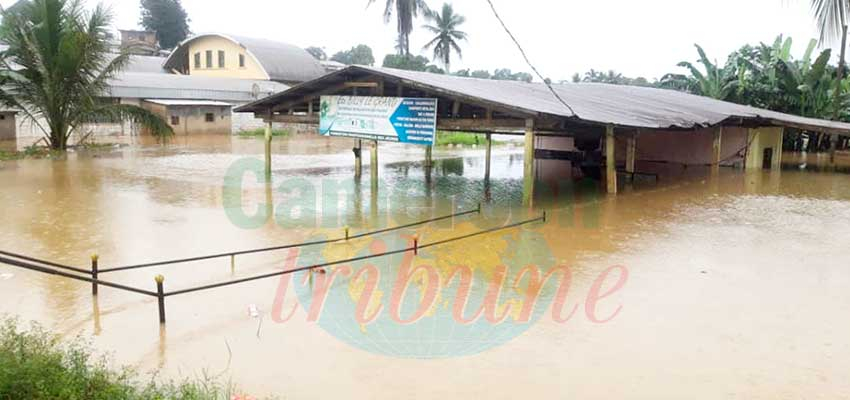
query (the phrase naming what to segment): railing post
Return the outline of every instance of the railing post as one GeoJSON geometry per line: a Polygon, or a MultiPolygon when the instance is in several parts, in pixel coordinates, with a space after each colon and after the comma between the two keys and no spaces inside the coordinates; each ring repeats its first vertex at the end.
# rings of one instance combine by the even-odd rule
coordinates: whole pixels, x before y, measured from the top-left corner
{"type": "Polygon", "coordinates": [[[419,240],[419,236],[420,235],[417,234],[413,235],[414,249],[414,255],[418,255],[419,240]]]}
{"type": "Polygon", "coordinates": [[[161,275],[156,275],[155,279],[157,287],[157,292],[159,315],[159,319],[161,324],[165,324],[166,320],[165,309],[165,300],[163,284],[164,282],[164,277],[161,275]]]}
{"type": "Polygon", "coordinates": [[[97,297],[98,293],[98,285],[97,281],[98,277],[98,263],[99,257],[96,253],[91,256],[91,275],[93,280],[92,285],[92,295],[97,297]]]}

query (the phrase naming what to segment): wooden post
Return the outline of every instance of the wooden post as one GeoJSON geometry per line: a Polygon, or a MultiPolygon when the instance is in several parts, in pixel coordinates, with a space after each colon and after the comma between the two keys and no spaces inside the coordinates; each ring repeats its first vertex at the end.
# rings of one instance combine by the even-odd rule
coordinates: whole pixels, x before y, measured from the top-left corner
{"type": "Polygon", "coordinates": [[[761,137],[759,129],[748,128],[747,135],[748,144],[746,149],[745,164],[745,169],[748,170],[762,169],[762,154],[760,154],[761,144],[761,137]]]}
{"type": "Polygon", "coordinates": [[[485,181],[489,181],[491,173],[491,166],[492,144],[492,134],[487,132],[486,137],[487,144],[486,142],[485,168],[485,181]]]}
{"type": "Polygon", "coordinates": [[[355,153],[355,177],[359,179],[362,175],[362,139],[356,139],[355,142],[354,155],[355,153]]]}
{"type": "Polygon", "coordinates": [[[839,135],[835,134],[831,134],[830,138],[829,161],[830,165],[834,165],[836,160],[836,155],[837,147],[839,140],[839,135]]]}
{"type": "Polygon", "coordinates": [[[91,274],[92,278],[95,282],[92,282],[92,295],[97,297],[98,293],[98,285],[97,281],[98,277],[98,263],[99,257],[96,253],[91,256],[91,274]]]}
{"type": "Polygon", "coordinates": [[[606,129],[605,139],[606,169],[607,191],[610,194],[617,194],[617,173],[616,168],[615,147],[616,143],[614,133],[614,129],[613,125],[608,125],[606,129]]]}
{"type": "Polygon", "coordinates": [[[535,180],[535,146],[534,119],[530,118],[526,119],[525,140],[524,163],[524,178],[523,201],[523,205],[531,207],[533,204],[535,180]]]}
{"type": "Polygon", "coordinates": [[[378,176],[378,141],[373,139],[371,146],[371,177],[373,185],[377,184],[378,176]]]}
{"type": "Polygon", "coordinates": [[[265,169],[266,177],[269,178],[271,177],[272,169],[272,158],[271,154],[272,134],[272,124],[271,113],[269,113],[265,133],[265,169]]]}
{"type": "Polygon", "coordinates": [[[157,294],[159,314],[159,319],[161,324],[164,324],[166,322],[165,307],[165,299],[163,283],[164,283],[164,277],[161,275],[157,275],[155,278],[157,289],[157,294]]]}
{"type": "Polygon", "coordinates": [[[721,161],[722,153],[722,144],[723,126],[718,126],[715,131],[714,136],[713,144],[712,167],[713,170],[719,170],[721,161]]]}
{"type": "Polygon", "coordinates": [[[433,156],[432,154],[433,150],[433,146],[428,145],[430,146],[426,146],[425,159],[425,168],[429,168],[433,166],[433,156]]]}

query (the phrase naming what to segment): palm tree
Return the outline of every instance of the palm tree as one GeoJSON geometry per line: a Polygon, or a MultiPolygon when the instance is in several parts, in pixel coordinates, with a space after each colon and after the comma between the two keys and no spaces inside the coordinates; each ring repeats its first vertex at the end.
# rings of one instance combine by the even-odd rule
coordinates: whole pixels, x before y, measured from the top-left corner
{"type": "Polygon", "coordinates": [[[433,24],[422,26],[436,36],[424,46],[424,50],[433,47],[434,54],[433,59],[435,60],[439,59],[444,65],[446,74],[450,74],[451,55],[452,51],[456,52],[459,58],[463,54],[457,42],[467,39],[467,34],[457,29],[466,21],[465,17],[454,12],[452,5],[445,3],[440,14],[429,10],[424,17],[433,24]]]}
{"type": "Polygon", "coordinates": [[[690,75],[674,74],[665,75],[660,82],[662,86],[690,92],[696,94],[722,100],[730,100],[734,97],[739,80],[738,75],[737,61],[731,57],[722,68],[718,63],[709,60],[701,46],[694,44],[700,57],[700,62],[705,69],[704,73],[691,63],[686,61],[680,62],[678,66],[689,69],[690,75]]]}
{"type": "MultiPolygon", "coordinates": [[[[833,42],[840,41],[841,45],[835,90],[834,91],[833,120],[839,119],[840,113],[840,107],[842,100],[842,83],[844,75],[848,27],[848,12],[850,12],[850,1],[846,0],[810,0],[812,9],[820,32],[820,40],[822,44],[829,41],[833,42]]],[[[837,135],[833,135],[830,151],[830,160],[834,161],[836,147],[838,140],[837,135]]]]}
{"type": "Polygon", "coordinates": [[[2,9],[2,24],[0,28],[0,41],[9,47],[0,54],[0,104],[17,109],[43,131],[51,148],[65,150],[70,137],[88,123],[129,120],[139,124],[156,135],[172,134],[172,130],[162,118],[140,107],[108,102],[108,82],[129,63],[129,54],[124,50],[117,55],[110,53],[107,37],[111,14],[102,4],[90,12],[86,11],[82,0],[33,0],[12,11],[2,9]]]}
{"type": "MultiPolygon", "coordinates": [[[[426,13],[430,10],[424,0],[386,0],[384,14],[385,23],[389,23],[394,12],[397,20],[398,32],[397,48],[400,55],[409,55],[409,36],[413,30],[413,22],[420,12],[426,13]]],[[[368,6],[377,0],[368,0],[368,6]]]]}

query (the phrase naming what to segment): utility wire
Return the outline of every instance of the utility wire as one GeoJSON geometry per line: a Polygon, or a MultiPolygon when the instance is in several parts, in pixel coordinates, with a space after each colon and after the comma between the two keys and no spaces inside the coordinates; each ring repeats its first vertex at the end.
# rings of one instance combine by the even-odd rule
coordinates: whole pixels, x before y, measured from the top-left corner
{"type": "Polygon", "coordinates": [[[533,64],[532,64],[522,46],[506,25],[500,16],[491,0],[486,0],[488,3],[494,15],[509,36],[515,44],[519,50],[528,65],[547,87],[557,100],[565,106],[575,117],[579,117],[572,107],[555,91],[551,84],[547,81],[533,64]]]}

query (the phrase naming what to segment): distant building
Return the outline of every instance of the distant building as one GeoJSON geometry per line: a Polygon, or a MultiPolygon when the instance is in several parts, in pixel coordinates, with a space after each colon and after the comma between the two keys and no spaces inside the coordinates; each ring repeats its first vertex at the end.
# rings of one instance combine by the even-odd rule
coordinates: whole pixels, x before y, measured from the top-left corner
{"type": "Polygon", "coordinates": [[[120,41],[121,48],[128,50],[131,54],[151,56],[161,55],[162,51],[155,32],[151,31],[127,30],[119,30],[121,36],[120,41]]]}
{"type": "Polygon", "coordinates": [[[175,49],[165,62],[164,67],[169,72],[195,76],[220,77],[276,81],[290,85],[314,79],[325,74],[325,70],[316,59],[302,48],[288,44],[269,40],[240,37],[216,33],[196,35],[184,41],[175,49]]]}
{"type": "MultiPolygon", "coordinates": [[[[262,39],[255,39],[219,34],[198,35],[183,42],[167,57],[160,56],[155,33],[146,31],[121,30],[121,46],[134,48],[134,52],[126,69],[109,82],[109,92],[105,97],[109,101],[140,106],[155,112],[169,123],[177,134],[202,133],[233,133],[260,128],[265,125],[251,113],[233,113],[234,108],[287,89],[292,85],[316,78],[340,67],[331,63],[323,65],[304,50],[296,46],[262,39]]],[[[0,110],[0,138],[20,137],[36,138],[44,135],[37,125],[25,118],[15,118],[15,111],[0,110]],[[9,122],[17,129],[6,128],[9,122]]],[[[107,135],[121,135],[142,133],[131,124],[125,123],[100,123],[85,127],[82,134],[107,135]]]]}

